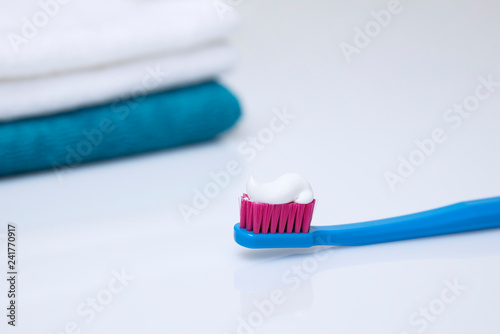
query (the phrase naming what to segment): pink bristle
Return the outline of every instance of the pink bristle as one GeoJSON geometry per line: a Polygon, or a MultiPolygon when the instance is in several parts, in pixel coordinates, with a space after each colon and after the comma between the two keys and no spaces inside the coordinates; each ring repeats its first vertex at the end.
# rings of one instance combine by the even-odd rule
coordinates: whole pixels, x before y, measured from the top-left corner
{"type": "Polygon", "coordinates": [[[296,219],[295,217],[294,232],[296,233],[300,233],[302,229],[304,212],[305,210],[305,205],[299,205],[297,206],[296,219]]]}
{"type": "Polygon", "coordinates": [[[253,231],[255,234],[259,234],[261,226],[263,215],[263,209],[264,205],[260,203],[256,203],[255,205],[254,203],[253,216],[253,231]]]}
{"type": "Polygon", "coordinates": [[[248,209],[247,207],[248,205],[248,201],[243,198],[245,197],[242,197],[240,201],[240,227],[242,228],[246,228],[246,213],[248,209]]]}
{"type": "Polygon", "coordinates": [[[288,204],[290,205],[286,205],[286,206],[288,210],[288,216],[286,232],[288,233],[292,233],[294,229],[294,223],[296,223],[296,216],[297,208],[299,204],[293,203],[288,204]]]}
{"type": "Polygon", "coordinates": [[[254,210],[253,206],[253,202],[249,201],[248,202],[246,214],[246,227],[247,231],[252,231],[253,229],[253,219],[252,214],[254,210]]]}
{"type": "Polygon", "coordinates": [[[306,233],[310,231],[309,230],[312,218],[315,202],[315,200],[312,201],[312,202],[306,205],[304,215],[302,230],[302,232],[306,233]]]}
{"type": "Polygon", "coordinates": [[[287,210],[288,205],[286,204],[281,204],[280,207],[280,215],[278,227],[278,233],[284,233],[285,231],[288,219],[288,208],[287,210]]]}
{"type": "Polygon", "coordinates": [[[268,232],[271,220],[272,209],[272,205],[266,204],[264,204],[263,217],[261,230],[263,234],[267,234],[268,232]]]}
{"type": "Polygon", "coordinates": [[[278,205],[270,205],[271,207],[271,216],[270,233],[274,234],[275,233],[277,232],[277,229],[280,217],[281,211],[281,207],[278,205]]]}

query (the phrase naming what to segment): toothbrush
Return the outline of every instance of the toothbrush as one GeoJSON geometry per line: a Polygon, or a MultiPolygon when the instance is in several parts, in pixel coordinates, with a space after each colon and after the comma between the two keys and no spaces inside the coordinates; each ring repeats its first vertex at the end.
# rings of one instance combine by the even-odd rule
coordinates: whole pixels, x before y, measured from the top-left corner
{"type": "Polygon", "coordinates": [[[405,240],[487,229],[500,227],[500,197],[496,197],[463,202],[435,209],[407,215],[365,222],[327,226],[310,226],[315,203],[310,186],[304,178],[296,174],[286,174],[272,182],[259,184],[252,176],[247,185],[247,193],[241,197],[240,223],[234,225],[234,238],[237,243],[248,248],[306,248],[314,246],[358,246],[405,240]]]}

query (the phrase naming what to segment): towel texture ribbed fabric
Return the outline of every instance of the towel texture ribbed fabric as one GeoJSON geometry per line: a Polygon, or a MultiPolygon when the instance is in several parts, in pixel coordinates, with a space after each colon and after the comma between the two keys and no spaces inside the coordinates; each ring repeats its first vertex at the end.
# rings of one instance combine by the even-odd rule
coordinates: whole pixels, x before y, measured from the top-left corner
{"type": "Polygon", "coordinates": [[[144,96],[139,96],[109,104],[89,107],[69,112],[0,123],[0,176],[4,176],[54,168],[55,173],[63,173],[68,169],[85,163],[158,150],[212,139],[235,124],[241,113],[240,106],[234,95],[218,83],[208,82],[202,84],[166,91],[144,96]]]}

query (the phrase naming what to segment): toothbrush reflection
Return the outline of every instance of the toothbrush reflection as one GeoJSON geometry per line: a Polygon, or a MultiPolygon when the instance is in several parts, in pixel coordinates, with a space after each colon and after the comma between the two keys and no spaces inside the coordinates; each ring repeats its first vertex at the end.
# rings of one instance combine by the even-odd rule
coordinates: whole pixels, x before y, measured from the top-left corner
{"type": "MultiPolygon", "coordinates": [[[[401,312],[413,313],[414,301],[401,296],[418,290],[408,277],[413,276],[407,268],[412,267],[416,270],[432,265],[440,266],[442,262],[452,263],[452,268],[444,267],[440,278],[455,275],[462,263],[468,259],[477,260],[481,258],[500,255],[500,246],[498,242],[500,231],[481,231],[459,235],[447,236],[362,247],[319,247],[311,249],[275,250],[242,250],[240,254],[242,258],[254,263],[237,269],[234,273],[234,282],[236,289],[240,291],[241,315],[238,320],[239,331],[250,333],[258,328],[260,332],[272,332],[273,324],[285,322],[296,331],[301,319],[306,315],[317,312],[316,298],[334,301],[327,306],[336,312],[334,318],[342,318],[342,314],[348,314],[366,303],[377,303],[383,298],[395,299],[402,298],[408,309],[401,312]],[[338,276],[344,275],[345,269],[355,268],[359,275],[350,275],[357,278],[340,284],[337,280],[338,276]],[[384,267],[393,265],[400,268],[400,274],[385,276],[384,267]],[[374,272],[386,283],[382,286],[374,285],[370,276],[374,272]],[[481,242],[475,242],[468,245],[469,237],[481,238],[481,242]],[[370,295],[363,295],[363,289],[369,289],[370,295]],[[325,289],[324,284],[330,285],[331,289],[325,289]],[[339,314],[338,309],[343,309],[339,314]]],[[[438,278],[429,277],[430,284],[434,284],[438,278]]]]}

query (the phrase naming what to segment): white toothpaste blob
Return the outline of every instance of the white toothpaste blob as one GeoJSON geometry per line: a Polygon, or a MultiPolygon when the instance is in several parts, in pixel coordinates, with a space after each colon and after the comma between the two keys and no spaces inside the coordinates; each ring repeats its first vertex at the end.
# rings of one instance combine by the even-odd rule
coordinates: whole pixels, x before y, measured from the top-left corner
{"type": "Polygon", "coordinates": [[[284,204],[292,202],[303,204],[307,204],[313,201],[313,192],[311,187],[305,178],[300,175],[293,173],[287,173],[270,182],[264,183],[260,183],[256,181],[252,174],[247,183],[247,195],[251,201],[270,204],[284,204]]]}

